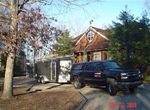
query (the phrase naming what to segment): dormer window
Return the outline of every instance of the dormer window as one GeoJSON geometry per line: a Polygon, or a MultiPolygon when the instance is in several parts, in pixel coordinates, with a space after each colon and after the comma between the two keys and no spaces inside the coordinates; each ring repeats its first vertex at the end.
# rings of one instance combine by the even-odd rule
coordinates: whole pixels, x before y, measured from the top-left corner
{"type": "Polygon", "coordinates": [[[91,30],[87,35],[87,37],[88,41],[92,41],[94,37],[94,34],[91,30]]]}

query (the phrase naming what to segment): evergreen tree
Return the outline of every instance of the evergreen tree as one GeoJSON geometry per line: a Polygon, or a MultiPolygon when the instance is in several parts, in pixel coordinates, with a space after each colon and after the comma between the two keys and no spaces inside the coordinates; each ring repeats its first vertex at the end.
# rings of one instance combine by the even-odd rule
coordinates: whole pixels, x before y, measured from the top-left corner
{"type": "Polygon", "coordinates": [[[108,36],[111,42],[109,45],[110,53],[113,59],[117,61],[123,65],[128,68],[138,68],[143,72],[145,72],[147,70],[150,60],[150,56],[148,56],[150,53],[150,34],[149,30],[150,21],[147,17],[146,11],[144,14],[143,14],[141,19],[137,18],[136,18],[127,11],[127,8],[126,11],[122,11],[119,16],[118,19],[121,21],[117,22],[113,22],[113,27],[112,25],[108,33],[108,36]]]}
{"type": "Polygon", "coordinates": [[[73,53],[73,48],[74,50],[72,43],[72,39],[69,35],[69,31],[65,30],[62,34],[58,39],[57,45],[56,43],[55,46],[56,47],[55,50],[57,50],[53,53],[60,55],[58,56],[72,55],[73,53]]]}

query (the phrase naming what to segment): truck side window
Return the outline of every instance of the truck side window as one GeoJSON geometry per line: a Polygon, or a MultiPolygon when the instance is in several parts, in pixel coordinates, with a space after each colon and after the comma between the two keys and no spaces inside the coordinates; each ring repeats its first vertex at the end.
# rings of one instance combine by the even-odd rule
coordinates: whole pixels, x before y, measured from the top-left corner
{"type": "Polygon", "coordinates": [[[76,70],[82,70],[83,65],[81,64],[76,64],[78,65],[73,65],[75,66],[71,69],[76,70]]]}
{"type": "Polygon", "coordinates": [[[95,63],[94,68],[94,70],[99,70],[97,71],[101,70],[102,72],[103,69],[102,64],[98,63],[95,63]]]}
{"type": "Polygon", "coordinates": [[[85,70],[93,70],[93,64],[92,63],[88,63],[85,68],[85,70]]]}

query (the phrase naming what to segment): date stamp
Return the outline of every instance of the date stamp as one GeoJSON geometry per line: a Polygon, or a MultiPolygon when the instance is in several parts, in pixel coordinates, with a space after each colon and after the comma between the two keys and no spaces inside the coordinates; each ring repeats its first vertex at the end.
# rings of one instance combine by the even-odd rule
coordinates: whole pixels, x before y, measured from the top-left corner
{"type": "Polygon", "coordinates": [[[119,107],[119,108],[124,109],[124,108],[133,109],[137,108],[137,103],[135,102],[126,102],[128,103],[121,102],[118,104],[116,102],[112,102],[109,104],[109,108],[113,109],[117,108],[118,105],[119,107]]]}

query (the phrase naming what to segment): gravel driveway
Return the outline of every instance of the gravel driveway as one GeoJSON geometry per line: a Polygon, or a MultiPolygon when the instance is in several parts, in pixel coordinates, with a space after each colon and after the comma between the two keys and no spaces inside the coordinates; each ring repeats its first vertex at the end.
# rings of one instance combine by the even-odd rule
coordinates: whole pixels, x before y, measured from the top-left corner
{"type": "Polygon", "coordinates": [[[93,88],[86,87],[80,90],[80,92],[86,97],[88,101],[87,102],[83,107],[81,110],[149,110],[150,108],[150,91],[146,89],[143,87],[139,87],[136,93],[132,93],[128,92],[119,91],[116,96],[110,96],[108,92],[105,89],[93,88]]]}
{"type": "MultiPolygon", "coordinates": [[[[85,87],[81,89],[76,90],[72,85],[73,84],[65,84],[61,85],[54,83],[49,83],[44,85],[42,84],[39,86],[44,88],[43,89],[43,90],[47,90],[56,91],[56,90],[61,91],[76,91],[80,92],[83,96],[84,98],[85,96],[86,103],[82,106],[81,110],[149,110],[150,108],[150,85],[142,84],[144,85],[139,86],[136,93],[132,93],[128,92],[119,91],[116,96],[110,96],[106,89],[98,88],[92,88],[88,86],[85,87]]],[[[32,88],[36,89],[36,87],[37,87],[38,90],[38,86],[32,88]]]]}

